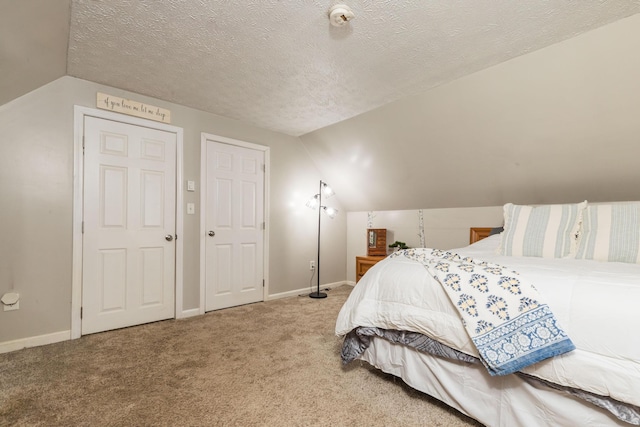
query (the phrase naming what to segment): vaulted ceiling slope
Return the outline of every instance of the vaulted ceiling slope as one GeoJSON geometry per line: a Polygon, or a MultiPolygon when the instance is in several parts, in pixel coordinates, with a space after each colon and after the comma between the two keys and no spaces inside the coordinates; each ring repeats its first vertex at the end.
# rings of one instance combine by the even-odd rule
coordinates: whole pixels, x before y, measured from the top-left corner
{"type": "Polygon", "coordinates": [[[336,1],[253,0],[241,1],[170,0],[0,0],[0,76],[0,104],[65,74],[177,103],[292,135],[302,135],[358,115],[397,100],[640,12],[640,0],[522,0],[401,1],[347,0],[356,17],[347,27],[331,27],[326,13],[336,1]]]}
{"type": "Polygon", "coordinates": [[[67,70],[67,55],[69,35],[70,9],[71,0],[0,0],[0,106],[35,89],[65,75],[67,70]]]}

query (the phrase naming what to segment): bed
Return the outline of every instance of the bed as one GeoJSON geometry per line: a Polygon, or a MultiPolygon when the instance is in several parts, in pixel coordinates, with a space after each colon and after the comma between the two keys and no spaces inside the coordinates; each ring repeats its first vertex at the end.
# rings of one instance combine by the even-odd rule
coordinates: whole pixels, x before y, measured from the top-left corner
{"type": "MultiPolygon", "coordinates": [[[[571,344],[571,348],[503,373],[492,371],[478,342],[441,279],[413,256],[421,250],[402,251],[379,262],[367,272],[354,288],[341,310],[336,323],[336,334],[345,337],[342,354],[343,362],[359,359],[402,379],[411,386],[440,400],[488,426],[621,426],[640,425],[640,251],[640,203],[629,203],[589,205],[584,202],[579,204],[532,206],[505,205],[504,232],[484,238],[466,247],[443,252],[484,265],[500,265],[519,274],[518,278],[532,285],[571,344]]],[[[489,234],[486,228],[479,237],[489,234]]]]}

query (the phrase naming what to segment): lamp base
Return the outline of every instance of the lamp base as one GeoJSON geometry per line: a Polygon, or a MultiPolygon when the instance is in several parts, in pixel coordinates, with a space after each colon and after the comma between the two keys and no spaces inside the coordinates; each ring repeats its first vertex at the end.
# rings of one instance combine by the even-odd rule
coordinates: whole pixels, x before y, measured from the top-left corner
{"type": "Polygon", "coordinates": [[[313,292],[308,295],[310,296],[308,297],[317,299],[322,298],[326,298],[328,294],[317,291],[318,292],[313,292]]]}

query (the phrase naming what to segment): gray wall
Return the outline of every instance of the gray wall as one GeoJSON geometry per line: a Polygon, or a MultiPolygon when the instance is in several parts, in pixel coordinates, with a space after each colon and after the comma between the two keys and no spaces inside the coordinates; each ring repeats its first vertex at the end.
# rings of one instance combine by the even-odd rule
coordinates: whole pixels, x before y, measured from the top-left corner
{"type": "MultiPolygon", "coordinates": [[[[0,312],[0,343],[13,340],[69,330],[71,309],[73,174],[74,140],[73,105],[95,108],[98,91],[170,109],[172,114],[172,125],[184,128],[184,180],[195,180],[200,190],[200,155],[201,131],[268,146],[271,150],[270,197],[270,296],[308,288],[309,281],[309,261],[316,258],[317,217],[315,212],[305,207],[304,202],[316,192],[320,175],[298,138],[264,130],[211,114],[70,77],[63,77],[0,107],[0,221],[3,239],[0,249],[0,295],[12,289],[21,294],[19,311],[0,312]]],[[[195,202],[197,215],[184,215],[184,309],[197,308],[199,303],[199,192],[184,192],[185,202],[195,202]]],[[[322,283],[341,282],[346,276],[346,215],[340,215],[335,220],[323,222],[322,283]]],[[[331,202],[343,211],[339,195],[331,202]]]]}
{"type": "Polygon", "coordinates": [[[70,30],[69,26],[71,5],[71,0],[0,0],[0,106],[66,74],[67,66],[67,49],[70,30]]]}
{"type": "Polygon", "coordinates": [[[508,202],[537,204],[588,201],[636,200],[640,198],[640,77],[640,18],[639,14],[430,90],[303,136],[302,140],[325,177],[338,183],[347,210],[356,211],[485,206],[498,206],[508,202]]]}

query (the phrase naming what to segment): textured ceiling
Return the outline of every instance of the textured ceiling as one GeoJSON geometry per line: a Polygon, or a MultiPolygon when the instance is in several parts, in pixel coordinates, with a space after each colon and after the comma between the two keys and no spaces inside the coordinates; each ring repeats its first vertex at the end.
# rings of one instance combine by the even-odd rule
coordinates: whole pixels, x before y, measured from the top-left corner
{"type": "Polygon", "coordinates": [[[346,0],[357,16],[348,26],[339,28],[331,27],[326,13],[337,1],[252,0],[238,1],[178,0],[72,0],[67,74],[203,110],[291,135],[301,135],[346,119],[388,103],[631,15],[640,12],[640,1],[568,0],[461,0],[453,2],[449,0],[346,0]]]}

